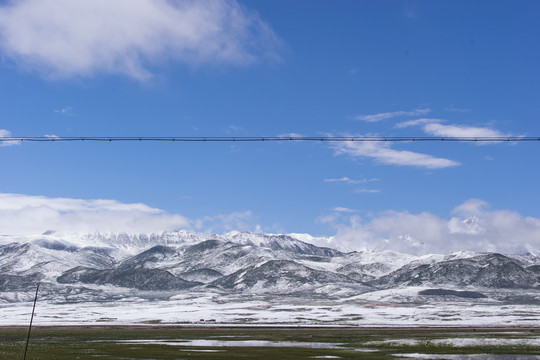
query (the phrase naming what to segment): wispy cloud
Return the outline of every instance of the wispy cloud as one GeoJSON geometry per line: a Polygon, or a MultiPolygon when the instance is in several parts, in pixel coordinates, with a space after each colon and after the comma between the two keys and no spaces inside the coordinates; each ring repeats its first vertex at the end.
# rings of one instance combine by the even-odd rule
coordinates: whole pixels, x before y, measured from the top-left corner
{"type": "Polygon", "coordinates": [[[427,124],[423,126],[425,132],[436,136],[457,137],[503,137],[508,135],[496,130],[488,128],[457,125],[449,125],[434,123],[430,124],[427,124]]]}
{"type": "Polygon", "coordinates": [[[183,0],[100,0],[84,1],[62,0],[21,0],[6,2],[0,6],[0,48],[3,55],[11,58],[17,64],[31,70],[37,70],[47,77],[66,78],[77,76],[91,76],[98,73],[119,74],[140,80],[151,78],[150,67],[172,60],[196,66],[203,64],[223,64],[246,65],[263,58],[278,59],[279,40],[269,25],[254,11],[246,8],[234,0],[203,0],[199,1],[183,0]]]}
{"type": "Polygon", "coordinates": [[[336,213],[330,214],[322,215],[316,218],[316,222],[318,223],[325,224],[333,224],[341,218],[341,217],[339,214],[339,212],[334,212],[336,213]]]}
{"type": "Polygon", "coordinates": [[[361,189],[357,189],[353,191],[356,193],[368,193],[372,194],[376,193],[380,193],[382,191],[379,189],[367,189],[363,188],[361,189]]]}
{"type": "Polygon", "coordinates": [[[473,198],[468,200],[456,207],[452,210],[452,214],[463,217],[469,217],[474,216],[481,215],[487,212],[489,208],[489,204],[484,200],[478,199],[473,198]]]}
{"type": "Polygon", "coordinates": [[[478,127],[459,125],[443,124],[444,120],[438,119],[426,119],[420,119],[398,123],[395,127],[402,128],[414,126],[420,126],[425,133],[435,136],[448,137],[504,137],[509,135],[488,127],[478,127]]]}
{"type": "Polygon", "coordinates": [[[358,184],[374,182],[380,180],[376,178],[367,179],[369,178],[359,179],[351,179],[347,177],[343,177],[341,178],[334,178],[324,179],[324,182],[333,182],[351,184],[358,184]]]}
{"type": "Polygon", "coordinates": [[[73,108],[70,106],[59,109],[53,111],[58,114],[67,116],[69,115],[73,115],[73,108]]]}
{"type": "Polygon", "coordinates": [[[389,143],[385,142],[366,142],[361,141],[357,142],[340,142],[332,145],[337,156],[343,154],[358,158],[370,158],[382,164],[390,165],[409,166],[433,169],[452,167],[460,165],[458,161],[435,157],[430,155],[403,150],[399,150],[393,149],[389,143]]]}
{"type": "Polygon", "coordinates": [[[332,210],[334,211],[339,212],[351,213],[359,211],[357,210],[344,207],[336,207],[332,210]]]}
{"type": "Polygon", "coordinates": [[[368,122],[378,122],[380,121],[398,117],[414,116],[418,116],[426,114],[431,112],[431,108],[424,108],[422,109],[418,109],[410,111],[401,111],[387,112],[368,115],[359,115],[354,118],[357,120],[368,122]]]}
{"type": "Polygon", "coordinates": [[[532,249],[540,250],[540,219],[523,216],[514,211],[506,210],[490,210],[488,204],[482,200],[472,199],[458,206],[453,212],[454,216],[443,218],[428,212],[416,213],[388,211],[379,214],[369,220],[362,219],[356,215],[352,215],[348,220],[342,217],[326,218],[326,224],[334,224],[338,232],[332,241],[338,246],[354,250],[366,249],[375,250],[393,250],[417,255],[433,253],[447,253],[464,250],[479,251],[484,252],[488,251],[506,253],[524,253],[532,249]]]}
{"type": "Polygon", "coordinates": [[[286,138],[284,139],[291,138],[300,138],[305,137],[301,134],[292,132],[290,133],[279,134],[277,137],[282,138],[286,138]]]}
{"type": "Polygon", "coordinates": [[[397,128],[403,128],[415,126],[422,126],[427,124],[440,123],[444,121],[445,120],[433,118],[419,118],[421,119],[410,120],[402,122],[397,123],[395,126],[397,128]]]}
{"type": "MultiPolygon", "coordinates": [[[[0,146],[3,147],[18,145],[21,143],[18,141],[13,141],[9,140],[11,141],[0,141],[0,146]]],[[[8,138],[12,137],[12,135],[10,131],[4,129],[0,129],[0,138],[8,138]]]]}

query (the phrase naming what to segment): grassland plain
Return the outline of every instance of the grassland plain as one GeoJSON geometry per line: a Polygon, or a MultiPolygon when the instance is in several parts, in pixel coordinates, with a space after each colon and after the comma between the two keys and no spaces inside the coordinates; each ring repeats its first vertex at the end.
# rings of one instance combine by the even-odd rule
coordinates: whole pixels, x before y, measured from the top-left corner
{"type": "MultiPolygon", "coordinates": [[[[134,326],[126,327],[105,326],[101,327],[91,326],[87,327],[38,327],[33,329],[27,359],[31,360],[112,359],[272,359],[386,359],[409,358],[450,359],[540,359],[540,330],[519,328],[495,329],[404,328],[293,328],[257,327],[197,327],[134,326]]],[[[2,327],[0,331],[0,359],[22,359],[27,331],[24,327],[2,327]]]]}

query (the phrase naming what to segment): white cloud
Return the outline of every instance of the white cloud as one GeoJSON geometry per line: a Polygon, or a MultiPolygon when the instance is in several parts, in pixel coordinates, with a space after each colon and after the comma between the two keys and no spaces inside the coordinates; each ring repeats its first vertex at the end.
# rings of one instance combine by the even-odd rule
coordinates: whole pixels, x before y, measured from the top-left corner
{"type": "Polygon", "coordinates": [[[382,191],[379,189],[368,189],[362,188],[364,189],[357,189],[353,192],[358,193],[379,193],[382,191]]]}
{"type": "Polygon", "coordinates": [[[293,133],[287,133],[278,135],[277,137],[282,138],[286,138],[284,139],[291,138],[300,138],[304,137],[304,136],[298,133],[291,132],[293,133]]]}
{"type": "Polygon", "coordinates": [[[397,117],[412,116],[417,116],[426,114],[432,111],[430,108],[425,108],[423,109],[418,109],[410,111],[398,111],[381,113],[368,115],[360,115],[355,117],[354,119],[369,122],[377,122],[397,117]]]}
{"type": "Polygon", "coordinates": [[[338,212],[344,212],[349,213],[356,212],[359,210],[356,210],[344,207],[336,207],[332,210],[338,212]]]}
{"type": "Polygon", "coordinates": [[[167,213],[161,210],[138,203],[127,204],[112,200],[88,200],[65,198],[54,198],[5,193],[0,195],[0,227],[2,234],[17,235],[39,234],[49,230],[65,232],[112,232],[147,233],[178,229],[188,227],[190,220],[180,215],[167,213]]]}
{"type": "MultiPolygon", "coordinates": [[[[8,140],[10,141],[5,140],[7,141],[0,141],[0,147],[3,147],[17,145],[21,143],[18,141],[8,140]]],[[[3,129],[0,129],[0,138],[11,138],[12,136],[11,132],[7,130],[3,129]]]]}
{"type": "Polygon", "coordinates": [[[439,119],[419,119],[398,123],[395,127],[402,128],[413,126],[421,126],[424,132],[430,135],[436,136],[447,137],[507,137],[509,135],[493,129],[485,127],[475,127],[460,125],[452,125],[442,124],[443,120],[439,119]]]}
{"type": "Polygon", "coordinates": [[[439,123],[444,121],[442,119],[428,118],[421,118],[419,119],[406,121],[398,123],[394,126],[397,128],[404,128],[414,126],[419,126],[428,124],[439,123]]]}
{"type": "Polygon", "coordinates": [[[55,110],[53,111],[56,113],[62,115],[68,116],[73,114],[72,112],[73,108],[69,106],[61,109],[55,110]]]}
{"type": "Polygon", "coordinates": [[[454,214],[463,217],[468,217],[485,214],[489,206],[487,202],[480,199],[471,199],[458,206],[453,209],[452,214],[454,214]]]}
{"type": "Polygon", "coordinates": [[[373,182],[380,180],[376,178],[366,179],[368,178],[360,179],[351,179],[347,177],[343,177],[341,178],[334,178],[324,179],[324,182],[342,182],[348,184],[357,184],[373,182]]]}
{"type": "Polygon", "coordinates": [[[319,216],[316,220],[316,222],[324,224],[333,224],[341,218],[339,214],[337,213],[333,213],[335,214],[331,214],[323,215],[319,216]]]}
{"type": "Polygon", "coordinates": [[[262,20],[257,13],[240,5],[234,0],[91,0],[17,0],[0,7],[0,50],[17,63],[30,70],[37,70],[47,77],[62,78],[77,76],[91,76],[97,73],[122,74],[142,81],[152,76],[149,67],[171,60],[197,66],[201,64],[226,64],[247,65],[261,58],[278,58],[276,51],[279,41],[270,26],[262,20]]]}
{"type": "Polygon", "coordinates": [[[420,167],[424,168],[433,169],[451,167],[460,165],[460,163],[449,159],[435,157],[425,154],[402,150],[396,150],[391,148],[389,142],[349,141],[332,144],[336,154],[346,154],[355,157],[360,157],[371,158],[382,164],[420,167]]]}
{"type": "Polygon", "coordinates": [[[11,137],[11,132],[7,130],[3,129],[0,129],[0,137],[11,137]]]}
{"type": "Polygon", "coordinates": [[[424,124],[424,131],[429,134],[437,136],[452,137],[503,137],[507,135],[495,130],[487,128],[477,127],[464,126],[460,125],[447,125],[436,123],[424,124]]]}
{"type": "Polygon", "coordinates": [[[221,233],[233,230],[246,231],[255,231],[261,229],[251,211],[237,212],[205,217],[193,220],[178,214],[172,214],[156,208],[140,203],[123,203],[115,200],[97,199],[89,200],[69,198],[53,198],[42,196],[33,196],[21,194],[0,193],[0,234],[11,235],[27,235],[40,234],[49,230],[61,232],[88,232],[145,234],[183,229],[193,230],[203,234],[221,233]]]}
{"type": "MultiPolygon", "coordinates": [[[[378,250],[388,249],[418,255],[432,253],[447,253],[464,250],[509,253],[523,253],[531,249],[540,249],[540,218],[525,217],[514,211],[502,210],[487,210],[488,203],[473,198],[452,211],[456,216],[448,218],[442,218],[427,212],[417,214],[389,211],[382,213],[368,221],[363,220],[357,216],[350,217],[349,223],[333,223],[337,230],[334,241],[339,247],[357,250],[363,249],[378,250]]],[[[342,218],[336,218],[326,221],[337,220],[342,221],[342,218]]]]}

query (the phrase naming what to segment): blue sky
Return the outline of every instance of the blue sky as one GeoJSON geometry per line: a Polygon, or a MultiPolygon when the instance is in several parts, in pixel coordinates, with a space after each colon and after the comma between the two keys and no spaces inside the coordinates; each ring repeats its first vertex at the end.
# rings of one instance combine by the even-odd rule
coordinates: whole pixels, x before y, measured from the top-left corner
{"type": "MultiPolygon", "coordinates": [[[[15,2],[0,1],[0,136],[275,136],[293,134],[301,136],[540,136],[540,61],[540,4],[536,1],[330,1],[308,0],[200,1],[130,0],[83,2],[64,0],[24,0],[15,2]]],[[[540,171],[537,166],[540,143],[485,144],[455,143],[280,143],[24,143],[0,146],[0,194],[4,233],[38,232],[48,225],[67,230],[153,231],[186,228],[203,232],[242,230],[335,235],[353,249],[376,241],[390,248],[402,249],[403,233],[421,243],[433,241],[430,252],[450,241],[473,248],[503,245],[509,232],[531,227],[514,243],[540,246],[540,171]],[[480,217],[484,231],[457,238],[451,223],[473,215],[480,217]],[[434,222],[445,228],[434,235],[424,229],[434,222]],[[513,220],[500,230],[500,217],[513,220]],[[115,227],[104,220],[119,217],[115,227]],[[393,225],[377,225],[385,219],[393,225]]]]}

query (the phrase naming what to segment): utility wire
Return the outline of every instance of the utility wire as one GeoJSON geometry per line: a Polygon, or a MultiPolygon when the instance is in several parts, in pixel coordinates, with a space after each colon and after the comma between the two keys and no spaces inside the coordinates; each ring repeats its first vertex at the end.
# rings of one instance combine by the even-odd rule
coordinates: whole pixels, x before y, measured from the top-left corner
{"type": "Polygon", "coordinates": [[[296,141],[344,142],[413,142],[417,141],[428,142],[438,141],[442,142],[446,141],[453,142],[511,142],[540,141],[540,137],[507,136],[495,137],[418,137],[412,136],[398,137],[376,136],[353,136],[333,137],[329,136],[315,137],[292,136],[292,137],[283,136],[273,137],[168,137],[95,137],[69,137],[47,136],[39,137],[0,137],[0,143],[19,142],[71,142],[75,141],[114,142],[122,141],[181,142],[261,142],[268,141],[273,142],[296,141]]]}

